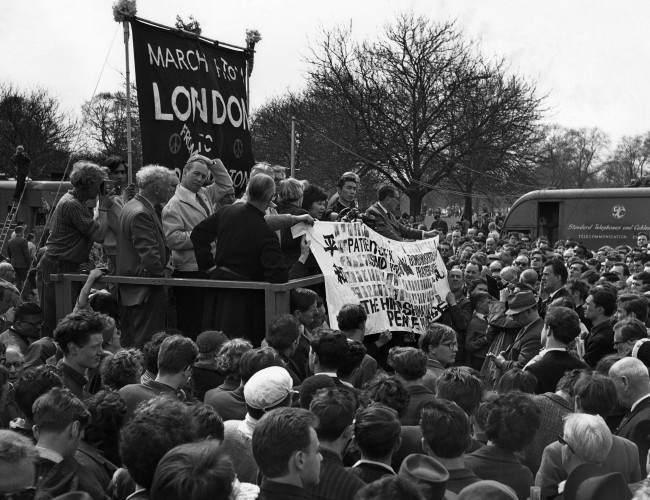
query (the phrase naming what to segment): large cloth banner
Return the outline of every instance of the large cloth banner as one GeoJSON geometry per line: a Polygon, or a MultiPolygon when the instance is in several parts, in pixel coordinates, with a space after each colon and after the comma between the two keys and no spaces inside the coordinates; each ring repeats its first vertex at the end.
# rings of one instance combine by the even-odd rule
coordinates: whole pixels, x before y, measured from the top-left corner
{"type": "Polygon", "coordinates": [[[254,162],[247,109],[245,52],[210,44],[169,29],[159,28],[134,19],[131,23],[133,34],[133,45],[144,164],[154,163],[180,170],[192,153],[197,152],[211,158],[220,158],[230,173],[236,188],[242,188],[247,182],[249,171],[254,162]]]}
{"type": "Polygon", "coordinates": [[[388,330],[422,333],[427,323],[437,319],[446,306],[445,298],[449,291],[446,268],[437,249],[439,237],[413,242],[399,242],[383,237],[362,223],[317,222],[306,230],[311,249],[323,273],[325,284],[330,323],[333,328],[337,328],[336,316],[343,305],[351,303],[362,304],[367,314],[366,335],[388,330]]]}

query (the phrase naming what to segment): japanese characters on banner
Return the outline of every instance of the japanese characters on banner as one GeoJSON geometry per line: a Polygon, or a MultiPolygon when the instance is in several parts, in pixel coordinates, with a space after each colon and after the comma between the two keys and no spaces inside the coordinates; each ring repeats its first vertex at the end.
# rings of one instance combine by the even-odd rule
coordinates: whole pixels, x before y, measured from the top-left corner
{"type": "Polygon", "coordinates": [[[324,275],[330,323],[333,328],[337,327],[336,316],[343,305],[350,303],[360,303],[367,312],[366,335],[388,330],[422,333],[426,324],[439,316],[446,306],[445,298],[449,291],[446,268],[437,250],[438,237],[412,242],[399,242],[383,237],[362,223],[316,222],[314,226],[307,229],[312,251],[324,275]]]}
{"type": "Polygon", "coordinates": [[[252,150],[247,105],[246,82],[246,53],[183,35],[176,31],[157,27],[134,19],[131,23],[133,34],[133,45],[144,164],[153,163],[180,170],[192,153],[199,153],[211,158],[220,158],[229,171],[236,189],[246,186],[250,169],[254,162],[252,150]]]}

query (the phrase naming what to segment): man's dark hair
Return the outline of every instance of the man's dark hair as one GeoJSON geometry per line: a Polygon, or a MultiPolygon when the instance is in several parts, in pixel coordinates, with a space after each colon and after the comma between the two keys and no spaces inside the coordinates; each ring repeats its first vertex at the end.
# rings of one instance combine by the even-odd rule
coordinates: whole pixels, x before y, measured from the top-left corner
{"type": "Polygon", "coordinates": [[[410,400],[410,395],[400,380],[396,379],[394,376],[378,375],[366,385],[364,392],[366,397],[371,401],[383,404],[395,410],[398,414],[401,418],[408,407],[410,400]]]}
{"type": "Polygon", "coordinates": [[[648,332],[645,323],[635,318],[629,318],[618,322],[612,326],[614,330],[619,330],[621,335],[621,342],[633,341],[648,338],[648,332]]]}
{"type": "Polygon", "coordinates": [[[148,401],[145,405],[139,407],[132,418],[121,431],[119,448],[123,465],[127,468],[130,475],[137,484],[146,489],[150,489],[155,471],[159,461],[168,451],[178,445],[193,442],[196,438],[196,426],[189,409],[184,403],[161,396],[148,401]]]}
{"type": "Polygon", "coordinates": [[[388,364],[394,369],[397,374],[407,381],[412,381],[422,378],[426,373],[427,356],[423,351],[412,347],[393,347],[389,350],[388,359],[388,364]]]}
{"type": "Polygon", "coordinates": [[[315,394],[318,390],[325,388],[337,388],[332,377],[319,375],[314,375],[305,379],[300,386],[299,396],[300,406],[301,408],[308,409],[315,394]]]}
{"type": "Polygon", "coordinates": [[[428,354],[430,348],[437,348],[444,340],[451,340],[456,341],[456,332],[450,327],[441,323],[431,323],[427,325],[425,333],[420,336],[419,342],[419,346],[421,350],[428,354]]]}
{"type": "Polygon", "coordinates": [[[145,343],[142,349],[143,357],[143,368],[153,374],[157,374],[158,370],[158,356],[161,344],[167,338],[171,336],[171,334],[164,331],[156,332],[149,341],[145,343]]]}
{"type": "Polygon", "coordinates": [[[63,387],[63,382],[55,367],[48,365],[40,365],[23,370],[15,384],[14,389],[14,399],[19,409],[31,423],[33,417],[32,408],[34,403],[39,397],[55,387],[63,387]]]}
{"type": "Polygon", "coordinates": [[[488,439],[492,441],[497,447],[513,452],[521,451],[524,447],[532,441],[540,425],[540,411],[533,399],[528,395],[516,392],[498,395],[494,400],[481,404],[482,412],[485,416],[483,428],[488,439]]]}
{"type": "Polygon", "coordinates": [[[386,199],[387,197],[392,196],[396,196],[397,192],[395,188],[390,185],[386,184],[381,186],[380,186],[378,190],[377,191],[377,197],[380,202],[386,199]]]}
{"type": "Polygon", "coordinates": [[[318,421],[314,414],[304,409],[285,407],[267,412],[258,422],[253,432],[252,441],[252,450],[255,461],[263,475],[271,479],[284,475],[288,473],[288,464],[291,457],[295,452],[307,450],[311,442],[310,428],[316,429],[318,421]]]}
{"type": "Polygon", "coordinates": [[[574,388],[575,384],[582,374],[584,370],[578,369],[574,369],[572,370],[566,371],[556,385],[556,391],[561,391],[569,395],[572,400],[574,393],[574,388]]]}
{"type": "Polygon", "coordinates": [[[36,399],[32,408],[33,418],[33,422],[41,431],[61,432],[74,422],[78,420],[81,428],[85,427],[90,417],[88,410],[79,398],[77,398],[69,389],[58,387],[54,387],[47,392],[36,399]]]}
{"type": "Polygon", "coordinates": [[[41,307],[37,304],[32,302],[24,302],[15,308],[14,324],[19,321],[23,321],[29,316],[37,316],[42,315],[42,311],[41,307]]]}
{"type": "Polygon", "coordinates": [[[72,343],[79,347],[83,347],[88,344],[91,335],[96,334],[101,334],[105,327],[104,321],[99,313],[92,311],[77,311],[67,315],[59,322],[54,331],[54,339],[65,355],[69,353],[69,343],[72,343]]]}
{"type": "Polygon", "coordinates": [[[307,311],[313,304],[317,302],[318,294],[312,290],[304,288],[295,288],[290,291],[290,310],[292,313],[297,310],[303,312],[307,311]]]}
{"type": "Polygon", "coordinates": [[[224,436],[224,425],[223,420],[214,407],[208,404],[200,402],[190,406],[190,412],[195,421],[197,429],[197,439],[217,439],[223,442],[224,436]]]}
{"type": "Polygon", "coordinates": [[[356,329],[367,320],[367,314],[363,306],[359,304],[344,304],[337,315],[337,322],[339,330],[346,331],[356,329]]]}
{"type": "Polygon", "coordinates": [[[326,201],[328,197],[326,192],[319,186],[312,184],[310,184],[304,188],[303,193],[303,199],[302,206],[305,210],[309,210],[309,209],[313,203],[321,201],[326,201]]]}
{"type": "Polygon", "coordinates": [[[337,371],[346,355],[349,348],[347,339],[343,333],[326,329],[322,329],[314,333],[314,337],[311,342],[311,348],[318,358],[318,361],[321,367],[337,371]]]}
{"type": "Polygon", "coordinates": [[[198,355],[198,349],[194,341],[186,337],[179,335],[174,335],[164,339],[160,347],[158,358],[158,372],[162,374],[173,374],[180,373],[188,367],[191,367],[196,360],[198,355]]]}
{"type": "Polygon", "coordinates": [[[266,338],[268,345],[281,352],[289,348],[298,338],[300,334],[300,324],[292,314],[284,314],[274,319],[270,326],[266,338]]]}
{"type": "Polygon", "coordinates": [[[460,457],[468,448],[471,440],[471,428],[469,418],[464,410],[454,402],[439,398],[426,403],[421,409],[420,426],[423,437],[431,451],[438,457],[448,459],[460,457]]]}
{"type": "Polygon", "coordinates": [[[526,370],[516,367],[510,369],[503,373],[496,383],[495,388],[496,392],[500,394],[509,392],[518,391],[525,393],[534,394],[537,384],[537,379],[534,374],[526,370]]]}
{"type": "Polygon", "coordinates": [[[560,277],[562,284],[566,284],[568,277],[568,271],[563,261],[559,258],[552,258],[545,262],[544,267],[551,266],[554,274],[560,277]]]}
{"type": "Polygon", "coordinates": [[[245,383],[256,373],[262,369],[274,366],[284,366],[282,359],[276,350],[270,347],[263,347],[245,351],[239,360],[239,372],[241,380],[245,383]]]}
{"type": "Polygon", "coordinates": [[[325,441],[334,441],[340,437],[344,430],[348,428],[352,423],[356,409],[356,401],[349,391],[335,388],[325,388],[317,391],[313,397],[309,409],[318,419],[318,425],[316,429],[319,439],[325,441]]]}
{"type": "Polygon", "coordinates": [[[610,290],[605,287],[595,287],[590,290],[589,294],[592,296],[593,303],[595,307],[602,307],[605,316],[611,316],[616,310],[616,293],[610,290]]]}
{"type": "Polygon", "coordinates": [[[362,342],[354,340],[348,340],[348,348],[343,359],[342,360],[337,371],[337,376],[340,378],[346,378],[352,374],[356,369],[360,367],[367,353],[367,349],[362,342]]]}
{"type": "Polygon", "coordinates": [[[554,338],[560,342],[567,344],[571,343],[580,333],[580,320],[578,314],[572,309],[565,307],[549,307],[545,317],[544,322],[551,331],[554,338]]]}
{"type": "Polygon", "coordinates": [[[618,304],[627,314],[634,313],[636,318],[642,322],[646,322],[648,318],[648,312],[649,308],[648,299],[641,295],[626,294],[618,297],[618,304]]]}
{"type": "Polygon", "coordinates": [[[233,490],[233,482],[236,478],[235,470],[231,460],[225,451],[221,450],[219,443],[209,440],[200,442],[176,446],[162,457],[156,469],[151,488],[151,497],[160,500],[202,500],[225,499],[230,498],[233,490]]]}
{"type": "Polygon", "coordinates": [[[588,414],[605,416],[609,415],[616,405],[617,401],[617,395],[616,388],[613,381],[609,377],[596,372],[592,372],[584,371],[574,385],[574,397],[579,397],[581,411],[588,414]]]}
{"type": "Polygon", "coordinates": [[[470,416],[475,413],[482,399],[484,387],[482,381],[468,369],[464,367],[452,367],[444,370],[436,382],[436,393],[438,398],[442,398],[456,403],[470,416]]]}
{"type": "Polygon", "coordinates": [[[569,293],[578,293],[580,297],[583,302],[587,298],[589,291],[589,285],[582,280],[573,279],[568,281],[565,287],[569,293]]]}
{"type": "Polygon", "coordinates": [[[371,460],[380,460],[389,456],[395,449],[401,435],[401,424],[396,411],[382,404],[374,403],[365,408],[359,409],[354,418],[354,438],[357,445],[364,455],[371,460]]]}
{"type": "Polygon", "coordinates": [[[119,351],[105,361],[100,368],[101,378],[103,385],[107,388],[116,391],[127,385],[132,384],[139,383],[141,375],[142,365],[142,354],[133,348],[119,351]]]}
{"type": "Polygon", "coordinates": [[[233,483],[236,478],[234,467],[231,460],[220,447],[219,443],[210,440],[202,442],[178,445],[163,456],[155,472],[151,488],[151,498],[162,500],[184,500],[188,498],[195,500],[230,499],[233,489],[233,483]]]}
{"type": "Polygon", "coordinates": [[[108,168],[110,172],[114,172],[120,165],[126,166],[126,162],[120,156],[116,155],[111,155],[104,160],[103,165],[108,168]]]}
{"type": "Polygon", "coordinates": [[[380,479],[366,485],[357,492],[354,500],[392,500],[396,499],[405,500],[423,500],[424,496],[416,486],[403,477],[398,475],[386,475],[380,479]]]}
{"type": "Polygon", "coordinates": [[[103,293],[95,293],[90,296],[88,303],[91,308],[95,311],[106,315],[114,319],[119,328],[120,322],[120,305],[114,296],[103,293]]]}
{"type": "Polygon", "coordinates": [[[84,431],[84,440],[99,450],[104,457],[114,464],[120,463],[119,450],[119,434],[126,421],[127,408],[125,403],[117,392],[105,390],[101,390],[85,401],[90,415],[90,420],[84,431]]]}

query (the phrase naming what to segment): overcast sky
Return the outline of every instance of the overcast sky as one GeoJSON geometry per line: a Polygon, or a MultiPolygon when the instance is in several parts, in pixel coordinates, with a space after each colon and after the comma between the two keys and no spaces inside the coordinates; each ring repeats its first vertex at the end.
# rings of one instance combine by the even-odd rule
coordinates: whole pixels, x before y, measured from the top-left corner
{"type": "MultiPolygon", "coordinates": [[[[400,12],[410,10],[437,20],[455,19],[467,37],[478,40],[485,55],[504,57],[512,69],[536,81],[540,92],[549,95],[547,121],[573,127],[600,127],[615,139],[625,134],[639,134],[650,130],[650,101],[647,90],[650,79],[650,43],[647,26],[650,15],[650,3],[646,0],[607,1],[601,0],[425,0],[421,1],[357,0],[298,1],[292,0],[239,0],[235,1],[197,0],[138,0],[138,16],[172,26],[176,14],[196,16],[202,26],[204,36],[243,46],[246,28],[258,29],[264,38],[258,45],[251,85],[251,102],[253,109],[271,97],[303,86],[309,44],[318,39],[319,30],[351,22],[358,39],[380,35],[384,26],[400,12]]],[[[109,58],[98,85],[98,91],[117,90],[124,68],[124,50],[121,28],[112,18],[112,0],[24,0],[2,3],[0,35],[0,81],[13,83],[21,87],[42,86],[60,99],[64,109],[77,112],[83,102],[91,97],[107,54],[109,58]]]]}

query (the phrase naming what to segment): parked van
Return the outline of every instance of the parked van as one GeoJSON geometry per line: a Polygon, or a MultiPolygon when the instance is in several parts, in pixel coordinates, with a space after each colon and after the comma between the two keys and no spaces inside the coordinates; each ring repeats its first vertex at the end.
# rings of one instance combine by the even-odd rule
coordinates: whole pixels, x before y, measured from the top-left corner
{"type": "Polygon", "coordinates": [[[650,188],[603,188],[596,189],[539,190],[525,194],[514,203],[505,219],[502,231],[504,235],[514,232],[525,234],[533,240],[544,235],[552,244],[559,240],[571,239],[583,243],[587,248],[594,249],[607,245],[611,246],[624,245],[636,246],[636,234],[641,233],[650,233],[650,188]]]}

